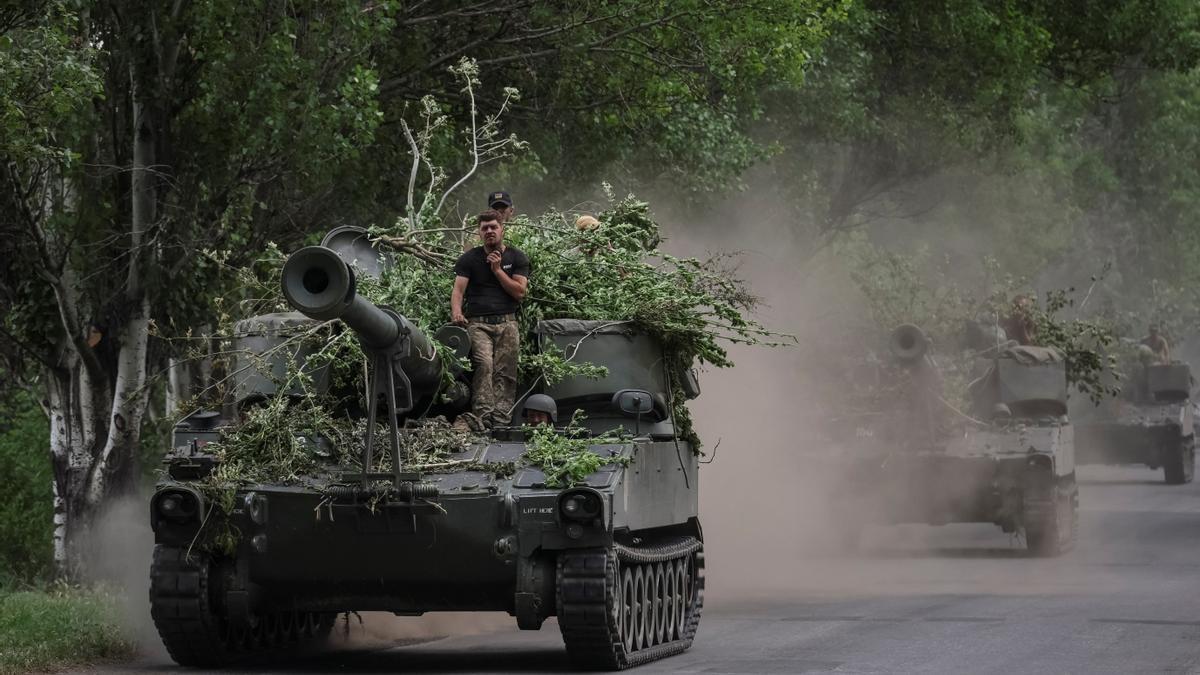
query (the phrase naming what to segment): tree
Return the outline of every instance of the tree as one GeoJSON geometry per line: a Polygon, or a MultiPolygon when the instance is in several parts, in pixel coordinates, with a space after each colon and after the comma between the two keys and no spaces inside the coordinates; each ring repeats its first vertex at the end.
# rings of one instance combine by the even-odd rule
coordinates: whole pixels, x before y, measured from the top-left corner
{"type": "Polygon", "coordinates": [[[136,452],[148,397],[149,368],[160,361],[168,344],[150,336],[180,337],[222,307],[221,291],[234,280],[230,269],[252,261],[268,239],[295,240],[355,196],[334,191],[380,123],[371,50],[394,24],[386,6],[370,12],[354,2],[221,2],[149,6],[116,0],[75,6],[57,2],[34,4],[4,31],[6,82],[5,130],[2,198],[11,217],[0,223],[10,247],[0,289],[11,312],[4,317],[5,347],[23,378],[31,379],[30,362],[36,360],[50,418],[55,497],[55,563],[60,576],[74,572],[77,538],[110,496],[128,488],[137,475],[136,452]]]}
{"type": "MultiPolygon", "coordinates": [[[[446,69],[464,55],[473,58],[486,75],[484,87],[476,93],[480,102],[497,108],[507,86],[521,91],[521,100],[513,106],[508,126],[537,151],[508,171],[492,170],[498,178],[553,190],[608,181],[664,184],[677,188],[714,189],[732,182],[748,165],[767,154],[770,145],[756,142],[748,135],[761,108],[761,93],[777,82],[800,83],[811,54],[844,15],[845,0],[792,0],[772,3],[696,0],[646,2],[627,0],[566,3],[481,0],[466,5],[449,0],[407,5],[399,13],[390,46],[380,65],[382,95],[388,121],[401,119],[407,103],[428,94],[453,105],[447,111],[460,127],[468,122],[468,103],[446,69]]],[[[374,159],[389,167],[404,166],[405,140],[395,124],[386,124],[374,159]]],[[[465,161],[457,146],[443,146],[439,162],[449,166],[465,161]]],[[[405,191],[385,182],[378,195],[383,203],[405,191]]],[[[387,181],[387,171],[371,171],[387,181]]]]}
{"type": "Polygon", "coordinates": [[[1199,17],[1194,4],[1183,2],[1044,3],[1014,0],[999,3],[970,0],[924,2],[857,0],[816,55],[802,86],[778,85],[769,98],[764,135],[778,140],[783,148],[768,177],[786,188],[791,207],[778,217],[808,223],[806,236],[817,241],[869,224],[924,219],[965,183],[1006,176],[1025,168],[1012,165],[1014,151],[1041,156],[1034,169],[1042,172],[1076,160],[1068,154],[1050,157],[1040,145],[1049,133],[1072,137],[1058,149],[1082,142],[1086,153],[1097,149],[1086,136],[1096,128],[1088,125],[1135,79],[1153,72],[1186,70],[1196,63],[1199,17]]]}

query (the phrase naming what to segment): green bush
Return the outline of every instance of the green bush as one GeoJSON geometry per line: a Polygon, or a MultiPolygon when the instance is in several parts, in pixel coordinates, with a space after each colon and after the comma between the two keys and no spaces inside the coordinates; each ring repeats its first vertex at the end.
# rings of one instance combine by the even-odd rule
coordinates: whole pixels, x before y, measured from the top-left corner
{"type": "Polygon", "coordinates": [[[53,500],[51,482],[52,473],[48,452],[48,426],[45,416],[29,400],[20,400],[7,410],[0,411],[0,470],[0,588],[8,587],[15,582],[26,582],[43,577],[50,571],[52,562],[53,500]]]}
{"type": "Polygon", "coordinates": [[[62,587],[47,591],[0,592],[0,675],[59,669],[132,656],[134,644],[120,629],[116,599],[102,590],[86,590],[62,587]]]}

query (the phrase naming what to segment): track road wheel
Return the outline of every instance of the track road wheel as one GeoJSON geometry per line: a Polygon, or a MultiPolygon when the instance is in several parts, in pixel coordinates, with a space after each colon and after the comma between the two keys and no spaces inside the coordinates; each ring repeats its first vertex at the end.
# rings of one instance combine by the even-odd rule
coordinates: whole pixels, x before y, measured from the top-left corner
{"type": "Polygon", "coordinates": [[[1192,482],[1194,475],[1194,466],[1195,462],[1194,451],[1194,443],[1189,439],[1186,443],[1164,454],[1164,466],[1163,466],[1165,482],[1172,485],[1184,484],[1192,482]]]}
{"type": "Polygon", "coordinates": [[[702,608],[704,583],[702,543],[694,537],[680,537],[650,545],[562,552],[559,557],[557,576],[558,621],[569,656],[578,667],[594,670],[619,670],[683,652],[692,644],[702,608]]]}
{"type": "Polygon", "coordinates": [[[183,548],[156,545],[151,570],[150,600],[152,619],[169,654],[180,665],[192,667],[220,667],[255,654],[277,649],[318,642],[328,636],[335,618],[333,614],[289,611],[255,615],[247,625],[239,628],[232,627],[220,607],[220,567],[205,553],[194,552],[189,556],[183,548]]]}

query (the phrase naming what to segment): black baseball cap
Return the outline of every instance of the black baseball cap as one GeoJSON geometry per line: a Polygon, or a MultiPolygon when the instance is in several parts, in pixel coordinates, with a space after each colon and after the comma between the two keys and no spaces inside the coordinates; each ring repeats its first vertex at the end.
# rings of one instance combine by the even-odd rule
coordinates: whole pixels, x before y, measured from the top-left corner
{"type": "Polygon", "coordinates": [[[487,203],[489,207],[493,207],[497,204],[501,204],[506,207],[511,207],[513,203],[509,193],[506,191],[495,191],[489,193],[487,203]]]}

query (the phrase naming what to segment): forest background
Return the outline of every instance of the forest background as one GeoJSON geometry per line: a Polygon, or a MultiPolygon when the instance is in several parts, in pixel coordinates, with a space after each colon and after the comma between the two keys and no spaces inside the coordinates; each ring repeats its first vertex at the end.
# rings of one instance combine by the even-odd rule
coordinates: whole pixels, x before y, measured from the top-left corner
{"type": "Polygon", "coordinates": [[[650,199],[676,239],[771,240],[804,268],[852,280],[861,301],[852,319],[824,326],[774,325],[816,351],[846,344],[845,335],[877,335],[899,319],[946,326],[1001,290],[1077,289],[1074,311],[1134,338],[1153,320],[1179,343],[1200,315],[1194,292],[1200,272],[1200,75],[1200,7],[1188,0],[1002,1],[963,0],[609,1],[174,0],[166,4],[115,0],[5,0],[0,14],[0,589],[10,590],[77,573],[71,543],[115,497],[136,490],[163,447],[164,419],[188,385],[177,361],[241,290],[239,271],[253,266],[270,241],[286,252],[338,224],[390,224],[411,212],[408,181],[416,141],[435,165],[461,176],[472,168],[470,125],[504,110],[487,142],[504,143],[435,216],[457,226],[498,185],[513,192],[520,212],[587,210],[602,196],[601,183],[650,199]],[[466,59],[478,69],[479,84],[468,91],[452,70],[466,59]],[[432,121],[436,131],[418,140],[412,134],[432,121]]]}

